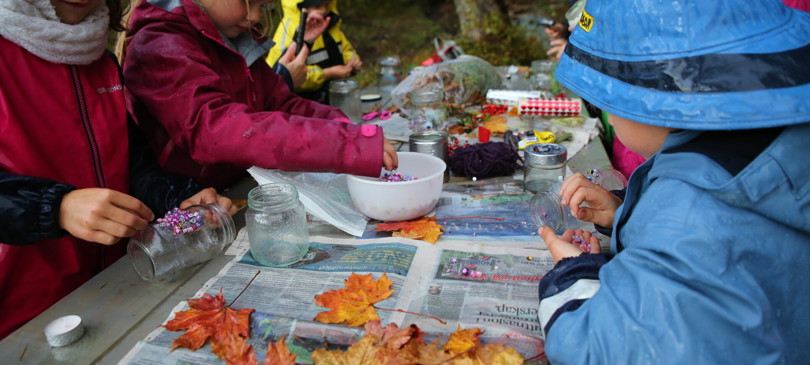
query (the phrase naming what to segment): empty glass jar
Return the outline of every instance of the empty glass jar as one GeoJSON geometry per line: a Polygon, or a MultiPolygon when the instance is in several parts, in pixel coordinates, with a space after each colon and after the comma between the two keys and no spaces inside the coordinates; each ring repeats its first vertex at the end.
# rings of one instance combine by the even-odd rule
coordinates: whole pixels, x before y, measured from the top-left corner
{"type": "Polygon", "coordinates": [[[329,104],[340,109],[355,124],[359,124],[361,120],[361,100],[360,96],[359,85],[357,81],[352,79],[336,79],[329,82],[329,104]]]}
{"type": "Polygon", "coordinates": [[[279,183],[261,185],[251,190],[248,195],[248,210],[246,214],[246,222],[251,254],[256,261],[263,265],[274,267],[286,266],[296,262],[306,254],[310,245],[305,208],[299,200],[296,186],[289,184],[279,183]]]}
{"type": "Polygon", "coordinates": [[[208,261],[219,254],[225,246],[234,240],[236,234],[234,222],[226,209],[218,204],[193,205],[185,210],[174,210],[156,223],[151,224],[146,230],[140,231],[130,239],[127,250],[135,270],[143,279],[151,282],[168,281],[178,278],[190,268],[208,261]]]}
{"type": "Polygon", "coordinates": [[[447,117],[445,108],[443,102],[444,95],[442,89],[418,89],[413,91],[409,94],[411,103],[409,127],[413,133],[442,130],[447,117]]]}

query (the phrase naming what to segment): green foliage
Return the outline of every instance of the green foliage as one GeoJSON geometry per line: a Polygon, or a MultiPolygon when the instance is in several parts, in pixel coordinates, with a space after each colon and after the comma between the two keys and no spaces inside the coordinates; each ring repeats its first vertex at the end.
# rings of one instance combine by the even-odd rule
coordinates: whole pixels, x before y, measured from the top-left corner
{"type": "Polygon", "coordinates": [[[518,26],[507,26],[499,32],[494,34],[486,34],[481,41],[473,41],[468,39],[458,38],[456,40],[461,46],[465,53],[477,56],[486,60],[494,65],[528,65],[534,60],[547,58],[546,51],[546,46],[537,38],[528,36],[527,32],[522,28],[518,26]]]}

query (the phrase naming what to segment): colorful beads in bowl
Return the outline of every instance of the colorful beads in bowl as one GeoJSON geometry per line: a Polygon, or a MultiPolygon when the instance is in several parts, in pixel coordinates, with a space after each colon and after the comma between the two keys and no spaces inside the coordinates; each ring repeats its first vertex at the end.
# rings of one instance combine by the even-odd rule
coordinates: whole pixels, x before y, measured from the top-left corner
{"type": "Polygon", "coordinates": [[[388,172],[383,172],[378,180],[381,182],[399,182],[417,180],[418,178],[405,174],[401,174],[395,170],[388,172]]]}

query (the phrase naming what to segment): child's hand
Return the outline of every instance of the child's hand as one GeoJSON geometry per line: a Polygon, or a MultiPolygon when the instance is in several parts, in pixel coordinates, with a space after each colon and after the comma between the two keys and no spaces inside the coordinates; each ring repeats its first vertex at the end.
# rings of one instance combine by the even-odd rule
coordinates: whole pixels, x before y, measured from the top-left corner
{"type": "Polygon", "coordinates": [[[356,73],[360,71],[362,67],[362,61],[357,57],[353,57],[348,61],[346,65],[352,67],[354,73],[356,73]]]}
{"type": "Polygon", "coordinates": [[[72,235],[83,240],[108,245],[114,244],[122,238],[133,236],[137,231],[146,229],[149,222],[155,218],[153,213],[147,206],[137,199],[128,195],[111,189],[97,188],[87,188],[72,191],[64,196],[60,208],[59,225],[72,235]]]}
{"type": "Polygon", "coordinates": [[[599,239],[588,232],[580,229],[576,230],[566,230],[563,235],[558,237],[552,229],[544,226],[539,228],[538,232],[543,239],[552,255],[555,264],[564,258],[572,257],[576,257],[584,253],[601,253],[599,239]]]}
{"type": "Polygon", "coordinates": [[[182,202],[179,207],[181,209],[185,209],[192,205],[199,205],[215,203],[220,205],[226,209],[230,215],[235,214],[238,210],[236,206],[235,207],[230,199],[218,194],[214,188],[209,187],[202,190],[196,194],[182,202]]]}
{"type": "Polygon", "coordinates": [[[391,143],[388,139],[384,137],[384,141],[383,162],[386,170],[394,170],[398,168],[398,156],[395,149],[391,143]]]}
{"type": "Polygon", "coordinates": [[[555,61],[559,61],[562,55],[567,44],[568,43],[566,39],[555,39],[550,42],[550,49],[547,51],[547,55],[555,61]]]}
{"type": "Polygon", "coordinates": [[[569,206],[573,216],[580,220],[597,224],[604,227],[612,227],[616,211],[622,203],[621,199],[601,186],[597,185],[590,181],[582,173],[578,173],[566,178],[562,185],[560,192],[562,206],[569,206]],[[587,202],[587,208],[580,205],[587,202]]]}
{"type": "Polygon", "coordinates": [[[301,50],[297,56],[295,54],[295,50],[297,46],[295,42],[292,42],[283,55],[278,61],[287,69],[291,76],[294,89],[298,87],[305,82],[307,75],[307,66],[306,61],[309,51],[308,47],[305,45],[302,46],[301,50]]]}
{"type": "Polygon", "coordinates": [[[345,65],[338,65],[326,68],[323,70],[325,78],[329,80],[334,79],[342,79],[350,77],[352,75],[353,69],[351,66],[345,65]]]}
{"type": "Polygon", "coordinates": [[[320,13],[316,12],[310,12],[307,17],[306,28],[304,34],[304,41],[308,43],[313,43],[326,29],[330,23],[331,17],[324,18],[320,13]]]}

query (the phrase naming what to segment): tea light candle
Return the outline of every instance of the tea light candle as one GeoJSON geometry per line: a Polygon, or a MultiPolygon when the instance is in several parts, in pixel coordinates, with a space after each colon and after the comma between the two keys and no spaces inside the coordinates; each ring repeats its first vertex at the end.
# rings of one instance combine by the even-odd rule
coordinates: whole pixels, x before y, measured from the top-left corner
{"type": "Polygon", "coordinates": [[[81,322],[81,318],[77,315],[68,315],[56,319],[47,325],[44,330],[45,335],[48,342],[52,347],[60,347],[68,345],[74,342],[83,336],[84,332],[84,328],[81,322]]]}

